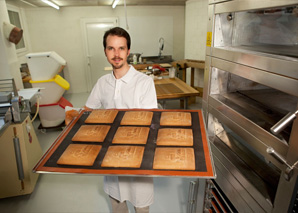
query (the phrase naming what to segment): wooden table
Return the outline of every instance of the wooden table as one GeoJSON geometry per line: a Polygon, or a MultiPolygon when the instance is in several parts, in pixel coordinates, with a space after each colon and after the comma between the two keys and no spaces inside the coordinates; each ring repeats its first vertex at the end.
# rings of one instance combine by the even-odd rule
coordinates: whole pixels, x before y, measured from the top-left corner
{"type": "Polygon", "coordinates": [[[199,91],[198,91],[187,84],[183,81],[178,78],[174,77],[176,78],[165,78],[154,80],[157,96],[157,98],[161,103],[162,101],[163,109],[165,105],[165,101],[169,100],[178,99],[183,99],[184,101],[184,109],[188,109],[188,98],[194,96],[199,96],[199,91]]]}
{"type": "Polygon", "coordinates": [[[185,60],[181,60],[173,62],[172,61],[172,65],[177,68],[178,68],[179,65],[182,70],[182,79],[185,83],[186,81],[186,72],[187,68],[191,68],[191,80],[190,84],[193,88],[194,86],[194,76],[195,68],[198,69],[205,69],[205,61],[201,61],[195,60],[183,59],[185,60]]]}

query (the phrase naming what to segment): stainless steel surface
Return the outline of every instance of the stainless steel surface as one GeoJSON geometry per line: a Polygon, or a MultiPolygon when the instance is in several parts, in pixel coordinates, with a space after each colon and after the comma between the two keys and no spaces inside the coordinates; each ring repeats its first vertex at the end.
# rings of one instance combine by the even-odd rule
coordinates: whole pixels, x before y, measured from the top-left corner
{"type": "MultiPolygon", "coordinates": [[[[240,212],[243,210],[246,212],[270,212],[272,208],[272,203],[268,200],[269,196],[267,193],[267,197],[263,197],[261,193],[255,188],[257,187],[251,184],[248,180],[245,175],[251,171],[249,169],[244,167],[243,171],[246,169],[246,173],[244,174],[239,171],[239,167],[241,170],[243,167],[240,165],[230,161],[214,144],[211,144],[214,155],[215,166],[218,173],[218,177],[216,181],[219,185],[225,194],[232,202],[236,209],[240,212]]],[[[255,174],[255,182],[263,182],[255,174]]],[[[242,163],[240,160],[239,163],[242,163]]]]}
{"type": "Polygon", "coordinates": [[[0,103],[7,102],[9,102],[11,100],[12,94],[13,93],[7,92],[1,92],[0,90],[0,103]]]}
{"type": "MultiPolygon", "coordinates": [[[[240,136],[246,140],[248,144],[250,144],[255,149],[262,154],[270,158],[266,150],[268,146],[273,147],[280,152],[282,156],[286,156],[288,148],[288,146],[286,143],[262,128],[258,125],[245,117],[241,116],[241,114],[228,106],[217,100],[211,97],[209,100],[209,112],[213,114],[217,118],[240,136]]],[[[280,167],[281,165],[276,161],[277,166],[280,167]]]]}
{"type": "Polygon", "coordinates": [[[211,190],[211,195],[213,200],[219,205],[216,205],[220,207],[219,212],[234,212],[236,211],[234,207],[232,206],[230,202],[229,202],[225,199],[225,195],[223,194],[222,193],[216,184],[215,184],[212,180],[210,184],[212,185],[211,190]]]}
{"type": "Polygon", "coordinates": [[[24,178],[24,173],[22,160],[22,156],[21,152],[19,139],[18,137],[14,137],[13,140],[15,152],[15,155],[17,167],[19,180],[23,180],[24,178]]]}
{"type": "MultiPolygon", "coordinates": [[[[293,122],[291,135],[290,137],[289,144],[291,145],[288,150],[286,160],[287,158],[287,162],[292,165],[293,164],[298,160],[297,158],[298,148],[298,143],[297,145],[298,137],[298,119],[295,119],[293,122]]],[[[296,110],[298,110],[298,105],[297,108],[296,110]]],[[[297,165],[296,168],[298,168],[297,165]]]]}
{"type": "MultiPolygon", "coordinates": [[[[210,87],[209,86],[209,80],[211,72],[210,71],[211,57],[207,56],[206,55],[205,62],[204,79],[203,97],[203,101],[206,102],[208,101],[208,96],[210,87]]],[[[203,107],[203,109],[207,109],[205,108],[203,107]]]]}
{"type": "Polygon", "coordinates": [[[15,102],[18,101],[17,91],[13,79],[0,79],[0,91],[1,95],[0,110],[0,116],[1,120],[0,125],[0,134],[2,134],[7,127],[11,121],[14,121],[14,115],[16,119],[16,121],[20,120],[18,107],[18,103],[15,102]],[[13,109],[16,108],[15,110],[13,109]]]}
{"type": "Polygon", "coordinates": [[[277,56],[271,57],[267,54],[259,53],[255,51],[251,52],[235,47],[224,48],[220,47],[215,47],[217,48],[212,48],[212,52],[214,57],[244,65],[265,71],[286,76],[293,78],[298,79],[297,65],[297,61],[292,58],[277,56]]]}
{"type": "MultiPolygon", "coordinates": [[[[247,66],[241,65],[237,63],[233,62],[229,62],[221,59],[215,58],[213,58],[211,63],[211,67],[212,66],[225,71],[250,80],[275,89],[279,90],[297,97],[298,95],[297,90],[298,92],[298,77],[297,75],[297,79],[286,77],[283,75],[277,75],[270,72],[257,69],[247,66]]],[[[298,64],[297,60],[296,65],[298,64]]]]}
{"type": "MultiPolygon", "coordinates": [[[[206,56],[210,56],[211,54],[211,46],[213,46],[213,33],[212,35],[213,29],[212,31],[213,27],[213,15],[214,7],[213,5],[209,5],[208,10],[208,18],[207,31],[206,48],[206,56]]],[[[206,59],[205,60],[206,62],[206,59]]],[[[206,63],[205,64],[206,66],[206,63]]]]}
{"type": "Polygon", "coordinates": [[[173,61],[172,56],[170,55],[163,55],[159,56],[142,56],[143,61],[145,58],[146,62],[147,63],[169,63],[173,61]]]}
{"type": "Polygon", "coordinates": [[[215,3],[209,0],[209,16],[208,31],[212,30],[212,38],[211,47],[206,53],[206,75],[203,98],[203,108],[206,112],[208,130],[217,176],[215,182],[238,212],[288,212],[297,193],[295,186],[297,182],[298,148],[298,121],[293,114],[283,119],[290,112],[296,112],[298,108],[298,50],[296,46],[298,42],[297,31],[298,21],[296,13],[298,0],[275,1],[271,0],[259,1],[244,0],[215,3]],[[272,134],[270,128],[278,123],[282,126],[278,134],[272,134]],[[290,117],[289,122],[282,122],[290,117]],[[272,28],[268,27],[269,22],[272,28]]]}
{"type": "Polygon", "coordinates": [[[139,61],[139,57],[143,54],[139,53],[130,53],[128,57],[127,56],[127,61],[128,63],[133,64],[133,57],[135,54],[136,58],[136,62],[138,63],[139,61]]]}
{"type": "Polygon", "coordinates": [[[190,181],[189,185],[188,198],[187,213],[192,213],[196,212],[196,204],[198,189],[198,181],[190,181]]]}
{"type": "MultiPolygon", "coordinates": [[[[292,176],[290,180],[285,180],[287,179],[283,178],[280,179],[276,195],[275,201],[276,211],[277,213],[283,211],[288,208],[291,204],[292,199],[290,195],[293,193],[298,193],[294,191],[296,183],[298,180],[298,168],[297,164],[296,164],[294,168],[293,167],[293,172],[292,176]]],[[[286,158],[287,163],[291,165],[294,165],[296,161],[297,162],[298,144],[297,145],[298,137],[298,120],[296,119],[295,118],[292,128],[293,128],[292,133],[290,138],[290,142],[291,146],[289,148],[286,158]]],[[[283,171],[282,176],[285,176],[286,171],[283,171]]]]}
{"type": "Polygon", "coordinates": [[[18,92],[15,85],[14,79],[0,79],[0,95],[2,94],[3,95],[1,99],[0,106],[0,136],[5,130],[12,122],[21,122],[27,117],[28,113],[28,108],[27,103],[18,96],[18,92]]]}
{"type": "Polygon", "coordinates": [[[230,1],[219,4],[216,4],[215,13],[215,14],[222,13],[239,11],[252,10],[256,9],[269,8],[267,7],[272,8],[281,6],[296,5],[298,4],[298,1],[296,0],[284,0],[280,1],[268,0],[257,1],[245,0],[240,1],[242,2],[237,1],[233,0],[235,1],[230,1]]]}

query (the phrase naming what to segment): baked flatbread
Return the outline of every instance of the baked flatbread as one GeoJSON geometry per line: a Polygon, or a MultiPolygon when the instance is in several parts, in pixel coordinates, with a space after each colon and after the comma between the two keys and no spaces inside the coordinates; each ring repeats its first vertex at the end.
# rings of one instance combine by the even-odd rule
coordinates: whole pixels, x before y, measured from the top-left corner
{"type": "Polygon", "coordinates": [[[126,111],[122,119],[120,124],[123,125],[151,125],[152,118],[153,116],[153,112],[147,111],[126,111]]]}
{"type": "Polygon", "coordinates": [[[82,125],[76,133],[72,139],[72,141],[91,142],[103,142],[110,128],[110,126],[108,125],[82,125]]]}
{"type": "Polygon", "coordinates": [[[98,110],[93,110],[90,114],[85,121],[85,123],[113,123],[116,116],[118,112],[117,110],[105,110],[102,109],[98,110]]]}
{"type": "Polygon", "coordinates": [[[144,147],[140,146],[110,146],[104,158],[101,166],[104,167],[121,167],[136,168],[140,168],[143,157],[144,149],[144,147]]]}
{"type": "Polygon", "coordinates": [[[191,113],[189,112],[162,112],[161,115],[160,121],[160,125],[165,126],[191,126],[192,124],[191,117],[191,113]]]}
{"type": "Polygon", "coordinates": [[[155,153],[153,165],[153,169],[178,170],[195,170],[195,163],[194,152],[193,148],[156,148],[155,153]]]}
{"type": "Polygon", "coordinates": [[[150,128],[148,127],[128,127],[124,126],[126,127],[119,127],[117,130],[115,135],[114,136],[112,143],[119,144],[146,144],[150,128]]]}
{"type": "Polygon", "coordinates": [[[172,128],[163,128],[158,130],[158,134],[157,138],[156,145],[165,146],[193,146],[193,134],[192,129],[172,128]]]}
{"type": "Polygon", "coordinates": [[[90,166],[92,166],[101,149],[102,146],[98,145],[94,145],[76,144],[70,144],[60,157],[57,162],[57,164],[68,165],[90,166]]]}

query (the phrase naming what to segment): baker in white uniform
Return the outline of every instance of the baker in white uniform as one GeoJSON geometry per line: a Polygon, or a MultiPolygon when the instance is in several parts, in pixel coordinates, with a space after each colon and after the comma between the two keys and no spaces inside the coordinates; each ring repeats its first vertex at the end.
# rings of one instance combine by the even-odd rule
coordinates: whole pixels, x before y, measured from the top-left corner
{"type": "MultiPolygon", "coordinates": [[[[157,100],[155,88],[152,78],[142,73],[137,71],[127,63],[127,58],[130,53],[130,36],[124,29],[117,27],[111,29],[104,34],[103,41],[104,49],[107,59],[113,68],[112,73],[103,76],[99,78],[90,95],[86,103],[86,108],[96,109],[103,108],[107,109],[114,108],[122,109],[135,108],[157,108],[157,100]]],[[[136,212],[149,212],[149,207],[153,202],[153,178],[145,177],[105,176],[104,181],[104,191],[110,196],[112,205],[113,212],[129,212],[125,201],[129,201],[134,205],[136,212]]]]}

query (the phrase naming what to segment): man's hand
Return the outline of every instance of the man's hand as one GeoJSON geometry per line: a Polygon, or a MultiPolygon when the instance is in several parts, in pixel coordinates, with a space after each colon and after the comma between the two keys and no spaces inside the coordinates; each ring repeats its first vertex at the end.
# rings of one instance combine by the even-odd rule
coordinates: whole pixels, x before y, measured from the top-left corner
{"type": "Polygon", "coordinates": [[[73,119],[79,115],[79,111],[76,110],[76,109],[72,109],[65,112],[65,124],[68,125],[73,119]]]}
{"type": "Polygon", "coordinates": [[[75,108],[66,106],[65,109],[65,124],[68,125],[72,120],[78,116],[81,110],[90,110],[92,109],[85,106],[82,108],[75,108]]]}

